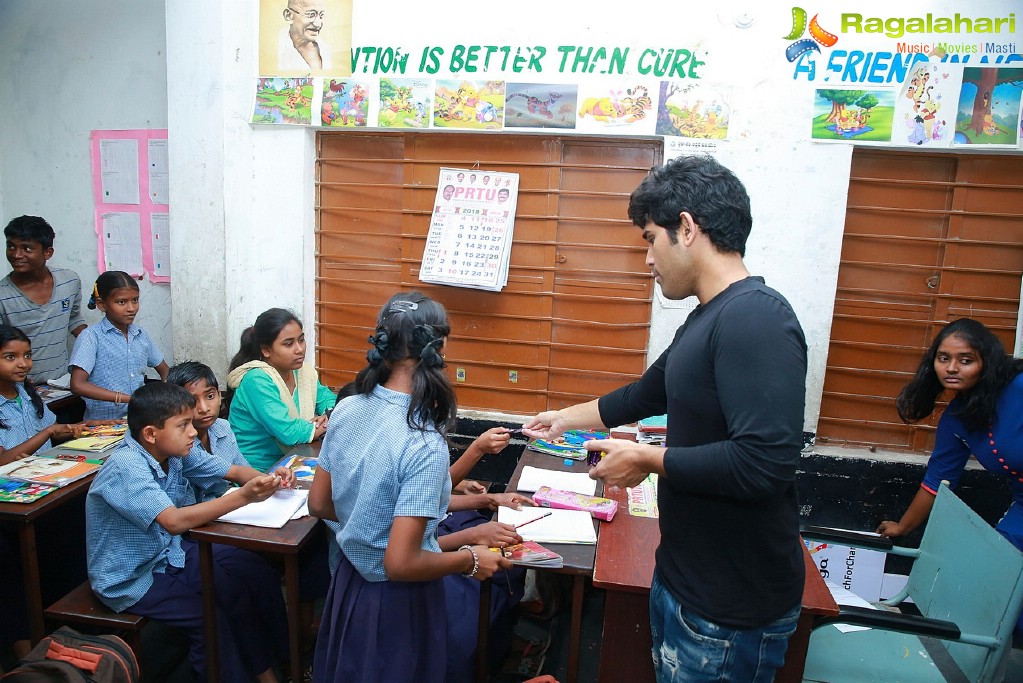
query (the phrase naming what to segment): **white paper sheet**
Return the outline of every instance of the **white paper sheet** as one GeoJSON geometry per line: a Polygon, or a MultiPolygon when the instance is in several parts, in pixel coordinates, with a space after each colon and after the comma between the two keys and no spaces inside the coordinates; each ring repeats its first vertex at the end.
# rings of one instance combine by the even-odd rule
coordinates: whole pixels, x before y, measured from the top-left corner
{"type": "Polygon", "coordinates": [[[170,237],[169,214],[165,213],[152,213],[151,218],[150,231],[154,270],[153,275],[170,277],[170,237]]]}
{"type": "Polygon", "coordinates": [[[149,184],[149,193],[152,203],[165,205],[169,204],[169,182],[168,139],[163,139],[148,140],[149,184]]]}
{"type": "Polygon", "coordinates": [[[597,482],[589,477],[586,472],[569,472],[550,470],[529,466],[525,466],[520,477],[517,488],[521,491],[535,491],[544,486],[548,486],[554,489],[569,491],[591,496],[595,495],[597,482]]]}
{"type": "Polygon", "coordinates": [[[139,160],[138,141],[131,139],[105,139],[100,141],[100,160],[102,191],[102,201],[107,204],[139,204],[139,160]]]}
{"type": "Polygon", "coordinates": [[[111,212],[102,214],[102,237],[104,248],[104,259],[108,270],[122,270],[134,276],[143,274],[140,215],[133,212],[111,212]]]}
{"type": "MultiPolygon", "coordinates": [[[[277,492],[269,498],[263,501],[246,505],[219,518],[220,521],[270,528],[281,528],[305,505],[308,497],[308,490],[298,489],[286,489],[277,492]]],[[[231,488],[223,495],[230,495],[238,489],[231,488]]]]}
{"type": "Polygon", "coordinates": [[[498,513],[498,521],[513,526],[529,522],[516,530],[525,540],[530,540],[542,543],[596,544],[596,535],[591,514],[587,511],[552,509],[524,506],[520,511],[505,507],[500,507],[498,513]],[[539,518],[549,513],[546,517],[539,518]]]}

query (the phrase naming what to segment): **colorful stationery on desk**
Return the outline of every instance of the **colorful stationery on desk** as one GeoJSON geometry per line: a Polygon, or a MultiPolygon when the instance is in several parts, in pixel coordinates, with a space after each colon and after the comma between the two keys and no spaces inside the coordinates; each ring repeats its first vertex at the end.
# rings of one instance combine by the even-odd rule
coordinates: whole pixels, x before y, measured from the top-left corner
{"type": "Polygon", "coordinates": [[[596,534],[591,516],[588,512],[579,510],[545,509],[527,506],[519,510],[506,507],[498,508],[498,521],[516,527],[516,531],[523,539],[543,543],[582,544],[596,544],[596,534]]]}
{"type": "Polygon", "coordinates": [[[296,484],[303,484],[311,485],[319,459],[315,456],[309,455],[289,454],[276,463],[269,471],[271,473],[278,468],[283,467],[291,470],[293,474],[296,484]]]}
{"type": "Polygon", "coordinates": [[[657,503],[657,474],[651,472],[638,486],[626,488],[629,507],[629,513],[634,516],[653,518],[659,518],[657,503]]]}
{"type": "Polygon", "coordinates": [[[584,445],[586,441],[597,439],[608,439],[608,432],[581,430],[570,430],[554,440],[532,439],[527,444],[527,448],[531,450],[562,458],[567,458],[575,460],[583,460],[589,455],[584,445]]]}
{"type": "Polygon", "coordinates": [[[613,519],[618,507],[617,501],[611,499],[581,494],[571,491],[566,491],[552,488],[548,486],[542,486],[533,494],[533,499],[539,506],[557,509],[582,510],[590,513],[594,518],[609,522],[613,519]]]}
{"type": "MultiPolygon", "coordinates": [[[[290,520],[295,518],[297,512],[305,505],[308,498],[308,491],[301,489],[280,489],[268,498],[260,502],[250,503],[218,518],[219,521],[269,528],[281,528],[290,520]]],[[[237,488],[229,488],[224,495],[233,495],[237,488]]]]}
{"type": "Polygon", "coordinates": [[[543,568],[563,568],[563,559],[561,555],[540,545],[534,541],[523,541],[522,543],[501,548],[489,548],[494,552],[500,552],[514,564],[530,567],[543,568]]]}
{"type": "Polygon", "coordinates": [[[102,466],[102,461],[91,459],[70,459],[38,455],[33,455],[0,467],[0,478],[16,481],[46,485],[54,487],[62,487],[95,472],[102,466]]]}

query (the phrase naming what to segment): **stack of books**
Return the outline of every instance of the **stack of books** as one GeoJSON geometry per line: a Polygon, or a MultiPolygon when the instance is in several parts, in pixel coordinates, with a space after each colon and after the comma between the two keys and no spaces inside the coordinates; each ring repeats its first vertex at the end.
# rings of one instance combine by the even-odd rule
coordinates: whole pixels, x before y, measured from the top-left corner
{"type": "Polygon", "coordinates": [[[530,567],[547,568],[563,568],[563,558],[557,553],[533,541],[523,541],[522,543],[502,548],[489,548],[494,552],[502,552],[513,564],[530,567]]]}
{"type": "Polygon", "coordinates": [[[35,455],[0,466],[0,502],[11,502],[24,503],[33,502],[55,490],[92,474],[102,466],[102,461],[75,456],[45,455],[35,455]]]}
{"type": "Polygon", "coordinates": [[[58,448],[93,453],[103,453],[120,444],[127,430],[127,423],[116,423],[112,424],[98,425],[88,427],[81,437],[60,444],[58,448]]]}

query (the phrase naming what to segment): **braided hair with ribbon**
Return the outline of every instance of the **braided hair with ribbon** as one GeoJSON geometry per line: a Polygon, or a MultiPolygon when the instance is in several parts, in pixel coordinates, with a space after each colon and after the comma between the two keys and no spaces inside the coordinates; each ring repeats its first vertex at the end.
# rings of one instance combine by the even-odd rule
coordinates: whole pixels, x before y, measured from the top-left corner
{"type": "Polygon", "coordinates": [[[454,425],[457,415],[455,395],[449,379],[443,371],[446,366],[442,351],[451,328],[443,305],[418,292],[405,292],[393,295],[378,314],[376,330],[368,339],[371,348],[367,352],[367,365],[356,377],[356,391],[361,394],[371,393],[375,387],[386,383],[397,363],[411,359],[415,364],[412,380],[412,396],[407,417],[408,426],[417,429],[435,429],[445,435],[454,425]]]}

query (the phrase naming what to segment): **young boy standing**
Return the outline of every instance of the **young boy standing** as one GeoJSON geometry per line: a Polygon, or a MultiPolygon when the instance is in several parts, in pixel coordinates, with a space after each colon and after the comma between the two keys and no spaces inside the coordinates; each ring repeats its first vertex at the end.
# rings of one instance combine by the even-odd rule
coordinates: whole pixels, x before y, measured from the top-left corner
{"type": "Polygon", "coordinates": [[[19,328],[30,338],[33,352],[33,367],[29,377],[36,383],[59,377],[68,372],[68,334],[76,336],[87,326],[80,313],[81,297],[81,283],[78,275],[72,270],[47,267],[47,262],[53,255],[54,230],[43,218],[34,216],[21,216],[10,221],[4,231],[6,239],[6,256],[13,270],[0,281],[0,322],[19,328]]]}
{"type": "MultiPolygon", "coordinates": [[[[196,400],[182,387],[165,383],[149,383],[135,391],[127,407],[128,435],[97,474],[86,499],[88,570],[93,591],[110,609],[142,615],[183,629],[190,639],[190,659],[195,670],[206,679],[206,666],[203,614],[197,544],[181,534],[249,503],[266,499],[285,483],[277,474],[244,478],[237,469],[193,446],[197,431],[192,425],[196,400]],[[242,488],[230,495],[197,504],[191,483],[194,478],[234,476],[242,488]]],[[[278,573],[259,555],[233,547],[213,545],[217,594],[221,673],[223,681],[276,681],[272,666],[278,654],[286,652],[286,618],[278,573]]]]}

